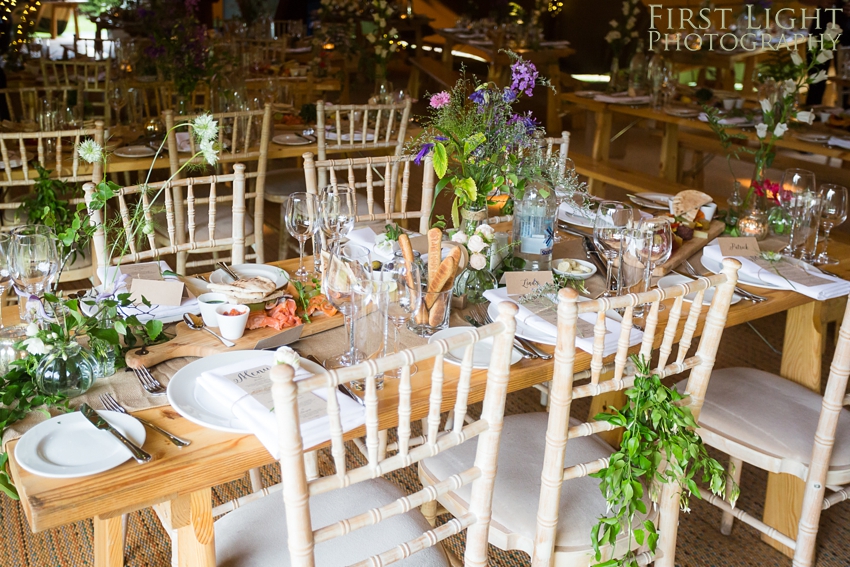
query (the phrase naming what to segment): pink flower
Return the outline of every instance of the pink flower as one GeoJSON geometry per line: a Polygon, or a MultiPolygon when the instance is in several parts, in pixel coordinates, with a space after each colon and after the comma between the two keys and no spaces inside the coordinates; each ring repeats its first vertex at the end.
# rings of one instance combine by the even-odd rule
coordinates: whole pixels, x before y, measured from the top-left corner
{"type": "Polygon", "coordinates": [[[433,95],[430,100],[430,106],[437,109],[442,108],[450,103],[450,94],[445,91],[441,92],[433,95]]]}

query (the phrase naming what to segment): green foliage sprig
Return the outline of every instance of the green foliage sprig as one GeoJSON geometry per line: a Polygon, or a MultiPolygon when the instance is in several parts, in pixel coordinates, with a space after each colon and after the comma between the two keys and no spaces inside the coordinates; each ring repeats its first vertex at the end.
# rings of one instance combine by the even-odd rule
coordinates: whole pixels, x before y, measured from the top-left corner
{"type": "MultiPolygon", "coordinates": [[[[620,449],[611,455],[608,467],[590,475],[600,479],[600,489],[612,514],[600,517],[590,534],[596,561],[601,560],[601,548],[607,545],[614,546],[618,536],[624,529],[629,533],[629,550],[624,557],[599,563],[595,567],[638,567],[631,547],[632,538],[640,545],[646,545],[651,552],[655,551],[659,535],[651,521],[646,520],[635,526],[636,515],[647,513],[645,494],[655,503],[659,495],[658,484],[676,483],[681,489],[680,506],[683,511],[690,511],[688,505],[690,496],[700,497],[695,478],[700,472],[714,494],[720,495],[726,490],[727,475],[723,466],[708,455],[705,446],[695,430],[698,426],[687,406],[683,405],[683,396],[662,384],[659,375],[651,372],[649,361],[633,354],[631,360],[636,369],[634,386],[625,392],[628,401],[623,409],[596,415],[595,420],[607,422],[624,429],[620,449]]],[[[732,503],[738,498],[738,486],[733,486],[732,503]]]]}

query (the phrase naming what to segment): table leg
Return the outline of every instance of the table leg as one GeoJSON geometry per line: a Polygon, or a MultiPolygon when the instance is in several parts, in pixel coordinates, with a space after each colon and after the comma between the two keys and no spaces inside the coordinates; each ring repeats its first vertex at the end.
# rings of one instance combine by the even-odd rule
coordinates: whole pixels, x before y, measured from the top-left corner
{"type": "MultiPolygon", "coordinates": [[[[594,139],[592,151],[592,159],[600,161],[608,161],[610,152],[610,146],[612,123],[612,113],[607,110],[603,110],[595,112],[595,126],[594,139]]],[[[588,188],[590,193],[594,195],[598,194],[602,184],[599,180],[594,179],[590,179],[588,188]]]]}
{"type": "Polygon", "coordinates": [[[660,177],[675,182],[677,181],[678,157],[678,124],[667,122],[665,126],[662,142],[660,168],[660,177]]]}
{"type": "Polygon", "coordinates": [[[123,553],[124,549],[124,541],[122,531],[122,518],[120,515],[115,517],[104,519],[97,517],[93,518],[94,530],[94,563],[95,567],[122,567],[124,563],[123,553]]]}
{"type": "Polygon", "coordinates": [[[177,530],[178,562],[180,567],[215,567],[215,552],[211,489],[206,488],[180,497],[162,506],[166,510],[172,528],[177,530]]]}
{"type": "MultiPolygon", "coordinates": [[[[820,393],[823,332],[821,322],[822,302],[814,301],[807,304],[790,309],[787,315],[781,370],[781,375],[785,378],[820,393]]],[[[791,475],[770,473],[769,477],[763,519],[766,524],[791,537],[796,538],[805,487],[805,482],[791,475]]],[[[762,540],[791,558],[794,551],[762,534],[762,540]]]]}
{"type": "Polygon", "coordinates": [[[443,50],[441,58],[443,64],[448,70],[452,70],[453,64],[453,57],[452,52],[455,42],[447,38],[443,46],[443,50]]]}

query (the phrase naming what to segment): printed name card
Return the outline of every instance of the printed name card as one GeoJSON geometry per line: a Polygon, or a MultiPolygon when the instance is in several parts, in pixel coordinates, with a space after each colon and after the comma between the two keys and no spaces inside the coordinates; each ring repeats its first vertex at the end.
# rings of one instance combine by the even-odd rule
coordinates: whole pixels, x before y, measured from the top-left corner
{"type": "Polygon", "coordinates": [[[142,295],[153,305],[180,306],[184,297],[189,292],[181,281],[172,279],[164,280],[162,276],[160,264],[156,262],[144,263],[122,266],[119,269],[122,274],[128,276],[129,280],[125,283],[131,294],[131,299],[137,304],[141,304],[142,295]]]}
{"type": "Polygon", "coordinates": [[[410,243],[413,250],[422,254],[427,254],[429,245],[427,235],[416,235],[414,236],[409,236],[410,243]]]}
{"type": "Polygon", "coordinates": [[[753,237],[726,237],[718,239],[722,257],[749,257],[758,256],[761,252],[757,240],[753,237]]]}
{"type": "Polygon", "coordinates": [[[516,272],[505,272],[505,278],[508,295],[523,295],[531,292],[542,286],[553,283],[553,275],[551,271],[520,271],[516,272]]]}

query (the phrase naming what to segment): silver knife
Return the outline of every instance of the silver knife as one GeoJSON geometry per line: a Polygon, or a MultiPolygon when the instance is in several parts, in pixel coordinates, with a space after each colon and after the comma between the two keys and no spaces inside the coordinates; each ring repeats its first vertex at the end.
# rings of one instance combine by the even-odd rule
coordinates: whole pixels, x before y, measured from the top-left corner
{"type": "Polygon", "coordinates": [[[117,438],[132,454],[135,460],[140,463],[144,463],[148,462],[152,459],[151,455],[147,453],[114,428],[87,404],[83,403],[79,409],[83,416],[98,429],[107,431],[117,438]]]}
{"type": "MultiPolygon", "coordinates": [[[[361,398],[352,392],[350,388],[341,382],[337,387],[340,392],[345,396],[350,398],[365,408],[365,401],[361,398]]],[[[313,354],[308,354],[305,358],[323,367],[323,365],[313,354]]]]}
{"type": "Polygon", "coordinates": [[[303,331],[304,325],[300,325],[286,329],[277,334],[259,341],[254,348],[256,350],[264,350],[276,348],[282,346],[288,345],[295,342],[300,339],[303,331]]]}
{"type": "Polygon", "coordinates": [[[583,237],[583,242],[587,257],[591,262],[595,264],[598,269],[600,274],[607,274],[607,262],[602,257],[589,237],[583,237]]]}

